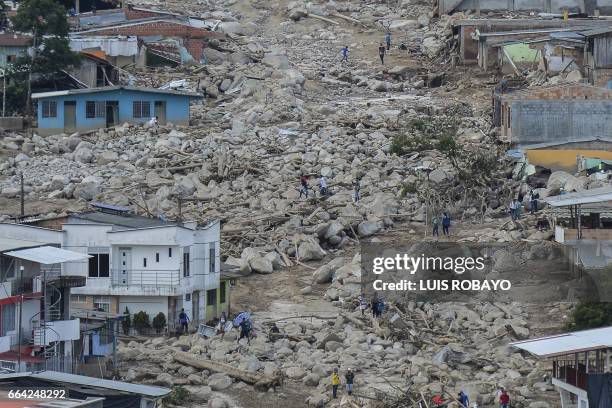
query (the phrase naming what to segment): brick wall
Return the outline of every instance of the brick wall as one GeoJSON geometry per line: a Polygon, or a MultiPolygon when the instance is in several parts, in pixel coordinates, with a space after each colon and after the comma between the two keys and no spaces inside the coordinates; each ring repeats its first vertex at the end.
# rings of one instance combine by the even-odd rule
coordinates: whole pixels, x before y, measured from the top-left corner
{"type": "Polygon", "coordinates": [[[143,36],[152,36],[159,35],[169,37],[196,38],[201,38],[218,37],[219,34],[204,29],[176,23],[168,21],[154,21],[136,25],[126,26],[122,26],[98,30],[81,34],[94,36],[105,35],[143,36]]]}
{"type": "Polygon", "coordinates": [[[126,8],[122,9],[125,13],[128,20],[135,20],[139,19],[155,17],[159,17],[164,14],[162,13],[149,11],[147,10],[138,10],[126,8]]]}
{"type": "Polygon", "coordinates": [[[200,39],[193,38],[189,38],[184,40],[183,44],[187,50],[193,57],[196,62],[200,61],[203,52],[204,44],[204,40],[200,39]]]}
{"type": "Polygon", "coordinates": [[[568,87],[561,87],[549,88],[535,91],[533,94],[525,95],[523,99],[535,100],[540,99],[548,100],[563,99],[612,99],[612,90],[591,87],[577,86],[570,86],[568,87]]]}

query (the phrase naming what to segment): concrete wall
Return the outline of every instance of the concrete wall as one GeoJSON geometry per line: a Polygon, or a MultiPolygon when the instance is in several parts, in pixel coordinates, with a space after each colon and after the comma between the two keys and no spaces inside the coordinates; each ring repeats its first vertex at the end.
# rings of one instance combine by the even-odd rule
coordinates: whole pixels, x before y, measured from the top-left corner
{"type": "Polygon", "coordinates": [[[439,5],[439,14],[450,14],[455,11],[476,10],[479,5],[481,12],[496,11],[534,11],[554,13],[562,13],[565,8],[571,12],[577,12],[586,13],[592,15],[595,10],[599,10],[601,15],[609,15],[612,11],[612,0],[598,0],[592,3],[584,0],[440,0],[439,5]]]}
{"type": "Polygon", "coordinates": [[[76,101],[76,130],[81,131],[93,130],[106,127],[106,117],[86,118],[86,101],[118,101],[118,124],[126,122],[133,123],[145,123],[155,114],[154,101],[164,101],[166,105],[166,121],[178,125],[189,125],[189,113],[190,97],[188,96],[127,90],[115,90],[107,92],[99,92],[88,94],[80,94],[51,97],[38,100],[38,133],[42,135],[58,134],[64,132],[64,101],[76,101]],[[145,101],[150,103],[150,116],[143,118],[133,118],[133,105],[134,101],[145,101]],[[55,101],[57,105],[57,117],[47,118],[42,118],[42,109],[43,101],[55,101]]]}
{"type": "Polygon", "coordinates": [[[580,101],[564,100],[524,100],[512,102],[511,107],[511,143],[519,145],[524,145],[546,143],[560,143],[574,142],[584,139],[599,138],[603,140],[611,140],[609,129],[612,129],[612,101],[606,100],[584,100],[580,101]]]}
{"type": "Polygon", "coordinates": [[[5,68],[7,65],[9,56],[21,56],[26,53],[27,47],[23,46],[0,46],[0,67],[5,68]]]}
{"type": "Polygon", "coordinates": [[[23,130],[24,126],[24,118],[22,117],[0,117],[0,128],[7,130],[23,130]]]}
{"type": "Polygon", "coordinates": [[[145,311],[149,316],[151,320],[160,312],[163,312],[168,321],[168,298],[161,296],[156,297],[140,296],[121,296],[119,299],[119,313],[123,314],[127,306],[132,316],[140,311],[145,311]]]}

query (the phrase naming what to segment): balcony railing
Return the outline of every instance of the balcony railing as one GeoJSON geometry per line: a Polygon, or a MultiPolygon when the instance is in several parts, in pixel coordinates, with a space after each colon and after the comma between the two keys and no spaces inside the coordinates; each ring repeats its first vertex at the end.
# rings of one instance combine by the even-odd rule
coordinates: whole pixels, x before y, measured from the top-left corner
{"type": "Polygon", "coordinates": [[[121,269],[117,270],[113,269],[111,272],[112,279],[111,281],[113,286],[124,286],[128,287],[132,286],[141,287],[171,287],[180,285],[181,281],[181,277],[180,270],[127,270],[121,269]]]}
{"type": "Polygon", "coordinates": [[[584,390],[587,390],[587,380],[588,374],[600,373],[603,373],[603,367],[605,367],[603,356],[598,360],[589,360],[589,366],[588,373],[587,372],[586,366],[582,360],[577,365],[575,360],[557,360],[553,361],[553,377],[566,383],[584,390]]]}

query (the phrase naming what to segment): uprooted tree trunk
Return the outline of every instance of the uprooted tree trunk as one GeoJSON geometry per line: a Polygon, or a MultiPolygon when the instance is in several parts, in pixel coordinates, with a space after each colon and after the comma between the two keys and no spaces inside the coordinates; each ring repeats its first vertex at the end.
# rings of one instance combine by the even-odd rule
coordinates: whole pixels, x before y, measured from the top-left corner
{"type": "Polygon", "coordinates": [[[215,372],[224,373],[231,377],[245,382],[249,384],[253,384],[258,389],[266,389],[272,386],[280,384],[280,377],[276,376],[272,377],[239,369],[227,364],[205,359],[197,358],[187,353],[181,352],[176,352],[174,358],[177,362],[189,365],[196,368],[209,370],[215,372]]]}

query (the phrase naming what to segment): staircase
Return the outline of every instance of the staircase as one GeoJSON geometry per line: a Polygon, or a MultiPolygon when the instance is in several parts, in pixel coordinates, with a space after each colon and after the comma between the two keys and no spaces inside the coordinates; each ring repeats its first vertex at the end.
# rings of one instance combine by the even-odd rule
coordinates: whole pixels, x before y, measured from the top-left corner
{"type": "Polygon", "coordinates": [[[43,290],[44,296],[43,305],[43,309],[33,316],[30,320],[31,326],[33,330],[32,338],[30,343],[34,348],[39,350],[37,355],[47,360],[47,364],[50,364],[54,367],[45,367],[48,369],[56,369],[55,365],[57,364],[60,353],[58,342],[47,339],[47,335],[50,331],[60,336],[51,326],[50,323],[61,319],[61,308],[62,296],[61,291],[54,286],[43,283],[44,287],[43,290]],[[50,300],[55,297],[55,301],[50,300]]]}

